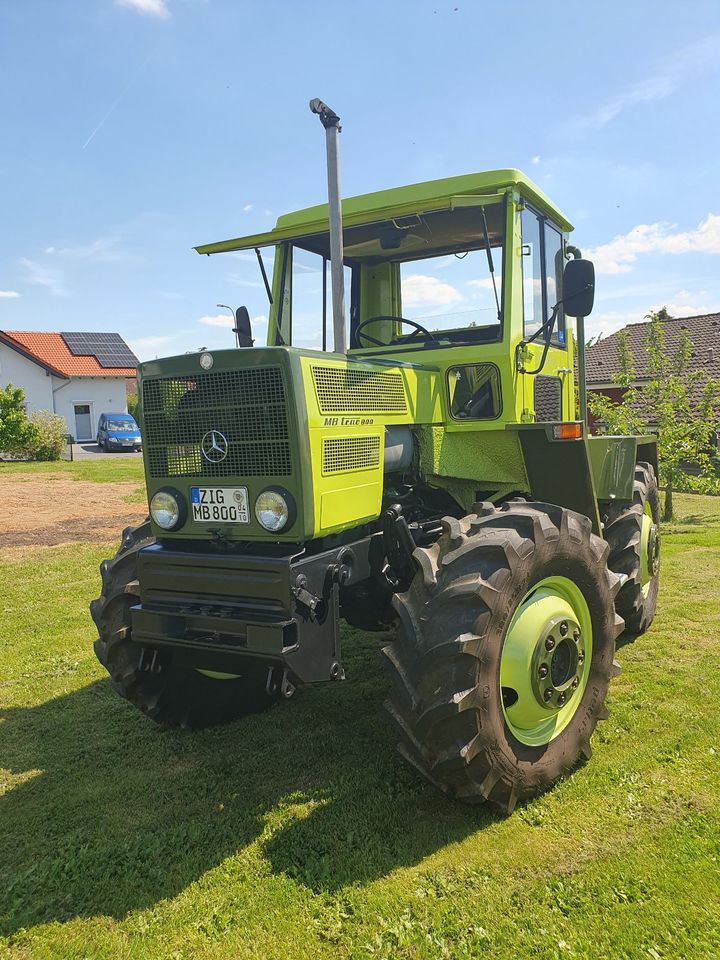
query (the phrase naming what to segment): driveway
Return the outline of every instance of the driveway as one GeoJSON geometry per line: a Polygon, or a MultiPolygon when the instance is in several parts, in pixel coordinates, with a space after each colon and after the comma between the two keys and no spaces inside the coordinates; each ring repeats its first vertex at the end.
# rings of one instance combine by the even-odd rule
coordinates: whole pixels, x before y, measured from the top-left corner
{"type": "MultiPolygon", "coordinates": [[[[99,448],[95,442],[72,443],[72,454],[74,460],[81,460],[99,458],[118,457],[136,460],[142,458],[142,453],[133,451],[122,451],[106,453],[99,448]]],[[[69,455],[64,458],[69,460],[69,455]]]]}

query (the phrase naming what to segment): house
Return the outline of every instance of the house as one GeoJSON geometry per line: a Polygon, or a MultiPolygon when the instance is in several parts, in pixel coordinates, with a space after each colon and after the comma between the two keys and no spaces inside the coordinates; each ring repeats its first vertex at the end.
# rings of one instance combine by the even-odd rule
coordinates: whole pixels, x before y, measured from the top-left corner
{"type": "Polygon", "coordinates": [[[24,390],[28,414],[38,410],[49,410],[64,418],[68,430],[79,442],[95,439],[98,420],[102,412],[123,412],[127,410],[126,381],[136,374],[137,359],[117,333],[0,331],[0,385],[12,384],[24,390]]]}
{"type": "MultiPolygon", "coordinates": [[[[613,382],[613,375],[619,372],[619,333],[626,333],[629,347],[632,354],[635,377],[631,385],[639,387],[651,379],[646,343],[650,326],[649,322],[629,324],[620,331],[591,345],[586,352],[586,381],[588,391],[602,394],[617,402],[621,401],[624,389],[613,382]]],[[[665,337],[665,351],[668,356],[674,355],[684,332],[693,344],[693,351],[688,366],[688,371],[701,371],[703,376],[696,392],[701,393],[703,382],[710,378],[720,379],[720,313],[663,320],[662,325],[665,337]]],[[[590,427],[594,426],[591,416],[590,427]]]]}

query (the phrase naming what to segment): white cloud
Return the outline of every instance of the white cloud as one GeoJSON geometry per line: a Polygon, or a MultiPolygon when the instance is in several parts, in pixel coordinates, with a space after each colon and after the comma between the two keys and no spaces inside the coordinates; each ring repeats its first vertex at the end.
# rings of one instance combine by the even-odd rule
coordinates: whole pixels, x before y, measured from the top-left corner
{"type": "Polygon", "coordinates": [[[158,348],[162,347],[172,342],[174,338],[171,336],[148,336],[129,340],[128,344],[135,355],[141,360],[152,359],[159,355],[160,352],[167,355],[168,351],[159,351],[158,348]]]}
{"type": "Polygon", "coordinates": [[[712,34],[700,40],[665,56],[650,75],[626,88],[600,104],[595,110],[576,122],[576,126],[594,129],[599,129],[608,124],[628,108],[641,104],[662,100],[674,93],[681,86],[705,72],[717,68],[717,60],[720,37],[716,34],[712,34]]]}
{"type": "Polygon", "coordinates": [[[585,322],[585,328],[586,338],[601,336],[606,337],[629,324],[642,322],[647,310],[639,309],[635,311],[609,311],[602,313],[593,313],[585,322]]]}
{"type": "MultiPolygon", "coordinates": [[[[199,318],[198,322],[203,325],[210,327],[232,329],[235,324],[235,319],[228,314],[223,314],[219,315],[206,315],[199,318]]],[[[267,325],[267,317],[260,315],[250,319],[253,329],[267,325]]]]}
{"type": "Polygon", "coordinates": [[[31,284],[45,288],[54,296],[62,297],[67,295],[64,283],[64,273],[61,269],[47,267],[32,260],[25,258],[20,258],[18,262],[21,267],[26,271],[28,280],[31,284]]]}
{"type": "Polygon", "coordinates": [[[119,238],[114,236],[99,238],[89,243],[74,246],[58,247],[52,246],[45,249],[45,253],[67,258],[91,262],[108,263],[125,260],[128,256],[126,252],[118,248],[119,238]]]}
{"type": "Polygon", "coordinates": [[[221,315],[207,315],[200,317],[198,322],[206,326],[213,327],[232,328],[235,323],[235,319],[228,314],[223,314],[221,315]]]}
{"type": "Polygon", "coordinates": [[[243,212],[249,212],[253,210],[253,205],[252,203],[248,203],[242,207],[243,212]]]}
{"type": "Polygon", "coordinates": [[[466,282],[468,286],[479,287],[477,288],[493,290],[493,282],[491,278],[485,278],[483,279],[475,279],[467,281],[466,282]]]}
{"type": "Polygon", "coordinates": [[[660,75],[644,79],[634,84],[602,103],[590,114],[583,119],[582,126],[598,129],[603,127],[615,118],[627,108],[641,103],[645,103],[666,98],[676,89],[677,84],[670,75],[660,75]]]}
{"type": "Polygon", "coordinates": [[[658,310],[664,305],[671,317],[684,317],[708,314],[712,312],[713,308],[706,305],[683,302],[674,302],[669,301],[654,303],[648,307],[627,311],[615,311],[595,312],[585,321],[586,337],[595,337],[601,334],[606,337],[630,324],[645,322],[645,317],[649,312],[658,310]]]}
{"type": "Polygon", "coordinates": [[[692,252],[715,254],[720,254],[720,215],[710,214],[694,230],[674,232],[676,225],[663,222],[639,225],[626,234],[617,236],[611,241],[587,252],[587,256],[594,261],[597,272],[607,274],[627,273],[632,269],[631,265],[641,255],[650,253],[677,254],[692,252]]]}
{"type": "Polygon", "coordinates": [[[146,15],[154,16],[160,19],[167,19],[171,15],[167,5],[167,0],[115,0],[116,6],[127,8],[146,15]]]}
{"type": "Polygon", "coordinates": [[[704,315],[713,312],[713,308],[707,305],[693,305],[689,303],[678,303],[669,302],[665,303],[658,303],[651,306],[650,310],[655,311],[664,305],[671,317],[687,317],[704,315]]]}
{"type": "Polygon", "coordinates": [[[16,291],[12,290],[0,290],[0,299],[14,299],[20,297],[20,293],[16,291]]]}
{"type": "Polygon", "coordinates": [[[531,162],[533,165],[537,165],[540,163],[541,159],[540,155],[536,155],[532,157],[531,162]]]}
{"type": "Polygon", "coordinates": [[[405,307],[421,307],[442,306],[457,302],[463,299],[459,291],[449,284],[443,282],[435,277],[417,274],[409,276],[402,281],[402,302],[405,307]]]}
{"type": "Polygon", "coordinates": [[[235,273],[227,274],[227,281],[237,286],[245,288],[264,288],[264,284],[260,281],[250,280],[246,279],[235,273]]]}

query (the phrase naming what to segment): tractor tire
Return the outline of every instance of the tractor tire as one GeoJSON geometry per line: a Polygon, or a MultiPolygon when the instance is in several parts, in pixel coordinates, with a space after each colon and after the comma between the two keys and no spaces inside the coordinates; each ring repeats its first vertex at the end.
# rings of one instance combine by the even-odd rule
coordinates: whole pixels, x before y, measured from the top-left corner
{"type": "Polygon", "coordinates": [[[280,698],[280,678],[269,674],[268,668],[254,674],[234,677],[222,675],[210,676],[193,669],[174,667],[171,663],[156,673],[141,669],[139,650],[132,645],[130,608],[140,600],[136,558],[140,549],[154,542],[149,519],[137,527],[125,529],[116,557],[101,564],[102,590],[100,597],[91,603],[90,611],[99,633],[94,648],[97,658],[109,673],[114,690],[162,726],[195,729],[229,722],[248,714],[260,712],[280,698]]]}
{"type": "Polygon", "coordinates": [[[485,802],[505,815],[511,813],[517,802],[535,797],[572,772],[581,760],[590,757],[590,738],[598,721],[607,717],[604,702],[611,677],[620,670],[614,660],[615,640],[625,626],[613,607],[622,580],[607,568],[608,543],[592,534],[590,521],[584,516],[558,506],[516,499],[497,509],[491,504],[479,504],[479,512],[461,519],[445,518],[440,541],[428,548],[417,548],[413,554],[419,568],[409,590],[394,599],[399,618],[396,639],[384,649],[392,682],[387,708],[400,731],[399,751],[434,785],[451,797],[469,803],[485,802]]]}
{"type": "Polygon", "coordinates": [[[658,487],[653,467],[650,463],[641,462],[636,464],[632,504],[613,502],[605,504],[603,509],[604,535],[610,546],[608,564],[611,570],[626,577],[616,599],[616,611],[625,619],[627,639],[633,639],[647,631],[655,615],[659,584],[660,544],[659,528],[660,518],[660,501],[658,487]]]}

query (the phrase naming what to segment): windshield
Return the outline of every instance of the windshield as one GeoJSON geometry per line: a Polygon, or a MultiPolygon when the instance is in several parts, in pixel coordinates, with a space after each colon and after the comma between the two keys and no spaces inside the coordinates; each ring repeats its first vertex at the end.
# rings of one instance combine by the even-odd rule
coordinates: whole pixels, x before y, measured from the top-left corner
{"type": "Polygon", "coordinates": [[[474,250],[464,253],[401,264],[401,282],[402,316],[420,323],[429,331],[438,332],[495,325],[499,322],[499,305],[501,301],[502,271],[502,246],[492,249],[495,283],[489,269],[486,250],[474,250]]]}
{"type": "Polygon", "coordinates": [[[133,418],[130,418],[121,420],[120,419],[112,420],[108,420],[107,425],[107,430],[111,432],[138,432],[139,428],[133,418]]]}
{"type": "MultiPolygon", "coordinates": [[[[421,346],[435,343],[488,342],[499,340],[502,334],[502,292],[505,202],[493,202],[478,207],[476,198],[459,197],[453,208],[415,214],[344,229],[345,295],[346,322],[349,335],[346,347],[363,349],[391,345],[421,346]]],[[[281,246],[280,260],[282,299],[278,306],[276,342],[331,350],[333,342],[328,233],[296,239],[281,246]]]]}

